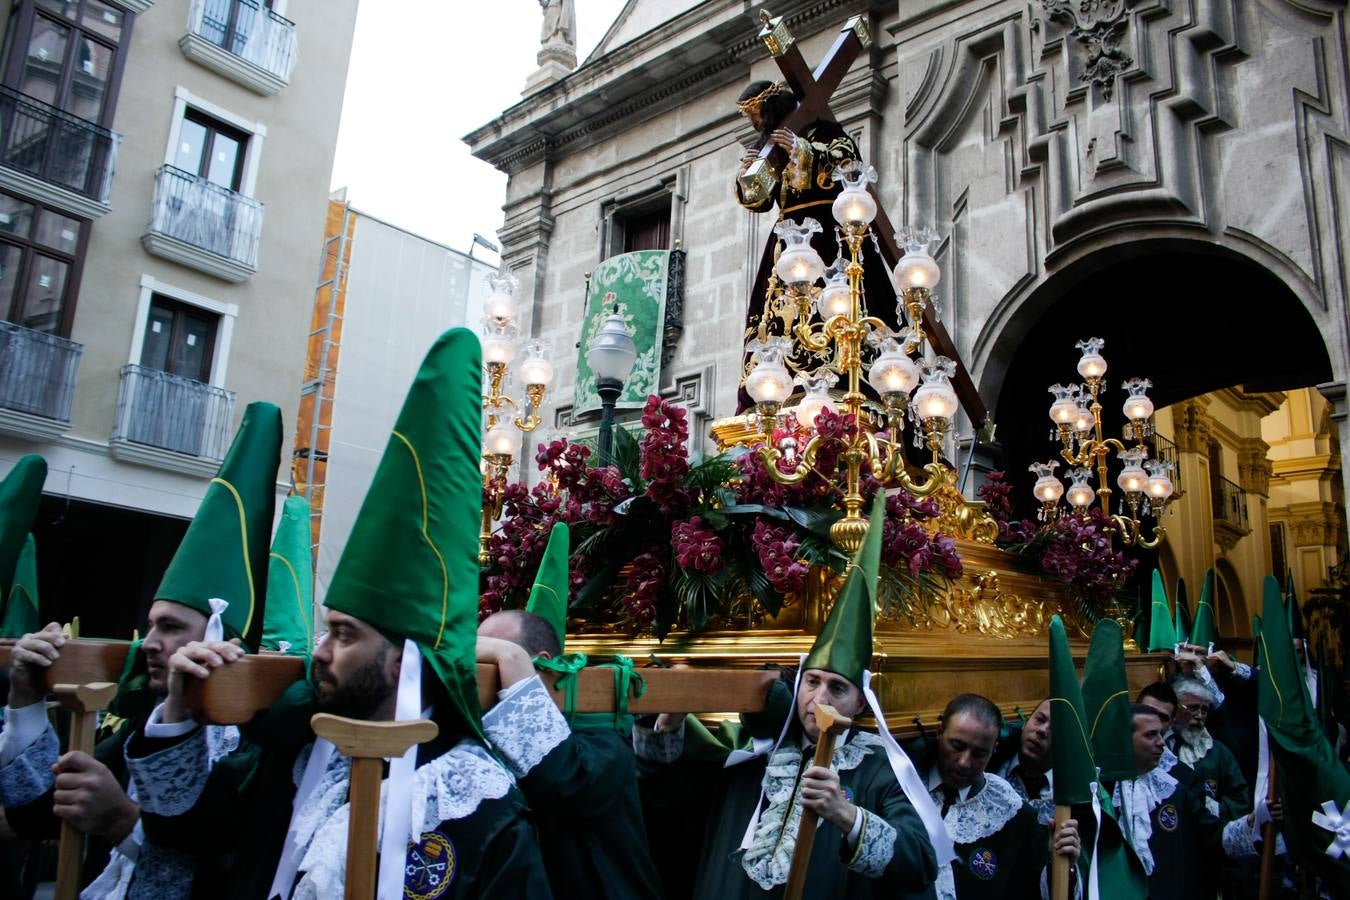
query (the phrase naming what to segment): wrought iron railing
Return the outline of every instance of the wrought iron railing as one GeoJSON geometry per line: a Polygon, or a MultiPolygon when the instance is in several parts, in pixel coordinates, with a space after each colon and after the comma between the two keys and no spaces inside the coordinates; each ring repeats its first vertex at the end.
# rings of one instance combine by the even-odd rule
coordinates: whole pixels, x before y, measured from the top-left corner
{"type": "Polygon", "coordinates": [[[234,392],[166,372],[137,365],[126,365],[122,369],[113,439],[146,445],[211,460],[223,459],[230,437],[230,427],[235,396],[234,392]]]}
{"type": "Polygon", "coordinates": [[[1155,433],[1151,439],[1153,447],[1150,457],[1171,462],[1172,466],[1171,476],[1174,486],[1174,494],[1180,494],[1183,488],[1178,448],[1175,442],[1162,435],[1155,433]]]}
{"type": "Polygon", "coordinates": [[[71,407],[83,346],[77,343],[55,335],[37,331],[6,321],[0,321],[0,408],[29,414],[64,423],[70,422],[71,407]]]}
{"type": "Polygon", "coordinates": [[[298,43],[295,24],[266,7],[260,0],[193,0],[190,11],[189,28],[192,33],[218,46],[284,81],[288,81],[296,60],[298,43]]]}
{"type": "Polygon", "coordinates": [[[0,164],[72,191],[102,204],[108,204],[115,163],[121,136],[104,128],[7,87],[0,86],[0,164]]]}
{"type": "Polygon", "coordinates": [[[164,165],[158,170],[150,231],[182,241],[198,248],[256,269],[263,214],[263,203],[170,165],[164,165]]]}
{"type": "Polygon", "coordinates": [[[1213,480],[1213,514],[1216,523],[1227,523],[1245,532],[1250,530],[1246,492],[1237,484],[1227,479],[1220,477],[1213,480]]]}

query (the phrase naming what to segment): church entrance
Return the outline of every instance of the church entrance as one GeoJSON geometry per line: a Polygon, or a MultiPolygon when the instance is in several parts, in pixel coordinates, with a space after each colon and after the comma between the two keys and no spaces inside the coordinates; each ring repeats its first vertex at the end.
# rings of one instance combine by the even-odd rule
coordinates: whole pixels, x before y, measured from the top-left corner
{"type": "MultiPolygon", "coordinates": [[[[1058,458],[1059,442],[1051,440],[1049,385],[1076,381],[1077,340],[1102,337],[1109,366],[1101,402],[1108,436],[1121,436],[1124,380],[1137,376],[1151,379],[1157,431],[1151,454],[1175,461],[1178,498],[1164,521],[1169,537],[1157,551],[1127,550],[1141,560],[1128,591],[1146,600],[1150,573],[1160,563],[1169,587],[1183,577],[1193,608],[1206,568],[1217,568],[1221,626],[1228,637],[1251,636],[1251,614],[1260,605],[1261,579],[1269,572],[1293,571],[1301,597],[1326,583],[1327,569],[1344,558],[1345,533],[1339,443],[1328,403],[1314,387],[1334,377],[1326,343],[1301,301],[1277,276],[1252,260],[1208,243],[1144,241],[1100,251],[1051,278],[1024,302],[995,341],[983,377],[985,394],[993,403],[1001,452],[994,465],[1007,471],[1019,515],[1034,513],[1029,463],[1058,458]]],[[[1113,458],[1111,479],[1121,467],[1113,458]]]]}

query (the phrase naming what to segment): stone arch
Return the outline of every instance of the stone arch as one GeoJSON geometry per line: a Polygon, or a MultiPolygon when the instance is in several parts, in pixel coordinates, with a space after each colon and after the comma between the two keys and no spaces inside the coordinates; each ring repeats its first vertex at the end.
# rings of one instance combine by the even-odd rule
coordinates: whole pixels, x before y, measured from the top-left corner
{"type": "Polygon", "coordinates": [[[1160,228],[1152,237],[1098,239],[1097,245],[1052,261],[1055,270],[1008,297],[982,326],[969,360],[977,382],[998,423],[1004,464],[1019,493],[1030,490],[1026,463],[1056,455],[1056,446],[1049,441],[1048,385],[1076,379],[1074,341],[1090,336],[1105,337],[1109,369],[1103,402],[1109,422],[1119,422],[1119,383],[1136,374],[1154,380],[1152,395],[1158,408],[1216,389],[1242,384],[1254,389],[1279,389],[1345,379],[1347,363],[1340,351],[1341,316],[1323,308],[1317,288],[1282,256],[1249,242],[1200,240],[1171,228],[1160,228]]]}

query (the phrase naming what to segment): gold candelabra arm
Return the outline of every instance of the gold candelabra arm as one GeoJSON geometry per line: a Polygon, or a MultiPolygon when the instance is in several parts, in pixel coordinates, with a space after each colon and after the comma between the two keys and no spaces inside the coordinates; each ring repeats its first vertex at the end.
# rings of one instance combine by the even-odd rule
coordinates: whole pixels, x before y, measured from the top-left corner
{"type": "Polygon", "coordinates": [[[521,432],[529,433],[536,429],[541,423],[541,418],[537,413],[542,406],[546,388],[544,384],[530,384],[526,386],[527,403],[524,416],[518,416],[513,419],[513,423],[521,432]]]}
{"type": "Polygon", "coordinates": [[[484,454],[482,476],[483,480],[484,496],[480,525],[480,541],[479,560],[480,566],[488,566],[491,562],[489,547],[493,522],[501,516],[504,500],[504,481],[511,462],[511,457],[492,454],[484,454]]]}
{"type": "Polygon", "coordinates": [[[1138,519],[1126,517],[1118,514],[1112,514],[1111,521],[1113,526],[1124,545],[1149,550],[1157,548],[1165,538],[1166,530],[1162,524],[1154,524],[1151,537],[1145,537],[1142,524],[1138,519]]]}
{"type": "Polygon", "coordinates": [[[843,317],[836,316],[822,326],[813,326],[805,321],[801,321],[796,325],[795,332],[797,339],[802,346],[814,353],[818,353],[829,348],[831,338],[829,330],[830,323],[843,317]]]}
{"type": "Polygon", "coordinates": [[[761,446],[757,451],[770,478],[779,484],[790,485],[799,484],[814,471],[815,460],[822,438],[816,434],[806,445],[791,472],[785,473],[778,466],[778,462],[783,458],[783,454],[777,447],[761,446]]]}

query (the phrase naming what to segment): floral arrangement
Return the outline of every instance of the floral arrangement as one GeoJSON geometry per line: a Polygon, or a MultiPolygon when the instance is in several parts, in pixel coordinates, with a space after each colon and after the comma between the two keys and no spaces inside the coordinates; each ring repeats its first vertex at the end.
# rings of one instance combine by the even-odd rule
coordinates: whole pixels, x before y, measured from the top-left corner
{"type": "Polygon", "coordinates": [[[1108,518],[1095,505],[1086,513],[1066,513],[1043,525],[1024,519],[1014,519],[1011,499],[1012,487],[1003,472],[995,471],[988,474],[977,493],[986,505],[986,511],[999,525],[999,542],[1005,549],[1023,554],[1036,561],[1042,573],[1067,584],[1084,613],[1093,621],[1104,613],[1107,607],[1119,601],[1119,595],[1126,581],[1134,574],[1138,561],[1113,548],[1110,533],[1112,526],[1108,518]]]}
{"type": "MultiPolygon", "coordinates": [[[[572,530],[571,601],[573,612],[637,632],[652,631],[662,639],[676,626],[695,632],[760,614],[777,615],[788,597],[802,589],[813,566],[842,571],[848,559],[829,541],[829,527],[842,515],[835,505],[842,497],[838,450],[826,442],[807,478],[791,486],[772,481],[758,454],[739,449],[695,462],[689,458],[687,416],[681,407],[651,395],[643,409],[641,440],[616,427],[612,457],[601,464],[587,447],[559,439],[539,448],[534,461],[545,477],[531,489],[519,482],[506,485],[500,527],[491,537],[480,605],[481,615],[524,604],[553,523],[566,522],[572,530]]],[[[932,590],[962,574],[962,562],[952,538],[936,533],[937,504],[898,492],[888,495],[883,546],[882,603],[906,607],[920,591],[932,590]]],[[[814,423],[821,434],[843,437],[856,424],[826,408],[814,423]]],[[[805,431],[779,432],[773,436],[777,446],[806,444],[805,431]]],[[[878,484],[869,479],[863,490],[869,504],[878,484]]]]}

